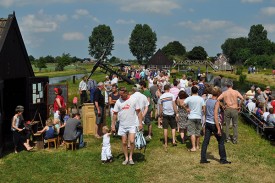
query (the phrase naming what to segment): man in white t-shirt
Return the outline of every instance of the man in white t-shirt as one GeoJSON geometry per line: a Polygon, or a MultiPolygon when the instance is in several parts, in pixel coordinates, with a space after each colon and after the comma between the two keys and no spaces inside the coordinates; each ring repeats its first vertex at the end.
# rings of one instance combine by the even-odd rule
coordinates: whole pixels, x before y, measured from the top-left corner
{"type": "Polygon", "coordinates": [[[178,116],[177,108],[175,102],[175,97],[172,93],[168,92],[170,91],[170,84],[169,86],[168,84],[164,86],[164,95],[163,93],[160,97],[159,103],[160,101],[160,110],[159,108],[160,113],[159,114],[160,118],[162,118],[162,123],[164,131],[164,150],[167,151],[168,135],[168,127],[170,126],[172,130],[172,140],[173,146],[177,146],[175,137],[177,124],[178,116]]]}
{"type": "Polygon", "coordinates": [[[192,148],[189,150],[193,152],[199,149],[200,135],[200,134],[202,127],[201,121],[202,117],[202,111],[204,115],[205,113],[205,103],[203,99],[203,98],[198,95],[198,87],[194,86],[191,88],[192,94],[192,96],[185,99],[184,103],[185,107],[187,106],[189,107],[185,109],[189,112],[188,117],[188,134],[191,135],[191,138],[192,148]]]}
{"type": "MultiPolygon", "coordinates": [[[[141,87],[139,84],[135,84],[135,85],[132,89],[133,94],[130,96],[136,98],[136,99],[139,104],[140,110],[142,115],[142,119],[144,119],[146,114],[148,110],[149,103],[146,96],[144,94],[140,93],[141,87]]],[[[138,128],[139,124],[139,120],[137,115],[136,117],[136,125],[138,128]]]]}
{"type": "Polygon", "coordinates": [[[187,75],[183,74],[181,79],[180,80],[180,90],[185,90],[185,87],[189,86],[188,85],[188,79],[187,81],[186,76],[187,75]]]}
{"type": "Polygon", "coordinates": [[[111,85],[116,84],[118,87],[118,79],[116,74],[114,74],[112,80],[111,81],[111,85]]]}
{"type": "Polygon", "coordinates": [[[134,166],[134,162],[132,158],[135,146],[134,141],[135,140],[136,126],[136,115],[138,115],[139,123],[139,129],[142,129],[142,117],[140,111],[140,107],[135,97],[131,97],[125,87],[121,87],[119,91],[120,97],[116,102],[113,111],[112,127],[112,131],[115,132],[115,124],[117,120],[117,116],[119,118],[120,122],[119,126],[118,133],[122,138],[122,146],[125,159],[122,164],[125,165],[129,164],[134,166]],[[128,157],[127,140],[127,134],[130,141],[130,153],[128,157]]]}

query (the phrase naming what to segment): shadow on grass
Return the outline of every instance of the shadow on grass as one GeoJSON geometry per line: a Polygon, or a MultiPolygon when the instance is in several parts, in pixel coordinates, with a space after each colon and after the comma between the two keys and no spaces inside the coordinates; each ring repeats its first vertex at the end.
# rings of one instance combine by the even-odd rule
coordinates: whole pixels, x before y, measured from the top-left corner
{"type": "MultiPolygon", "coordinates": [[[[135,148],[135,152],[133,154],[133,160],[136,162],[146,162],[145,156],[144,149],[140,150],[136,150],[135,148]]],[[[115,161],[124,161],[124,155],[125,154],[121,153],[119,154],[115,157],[115,161]]]]}
{"type": "Polygon", "coordinates": [[[206,155],[207,159],[215,160],[215,161],[219,162],[221,160],[215,157],[209,152],[207,152],[206,155]]]}

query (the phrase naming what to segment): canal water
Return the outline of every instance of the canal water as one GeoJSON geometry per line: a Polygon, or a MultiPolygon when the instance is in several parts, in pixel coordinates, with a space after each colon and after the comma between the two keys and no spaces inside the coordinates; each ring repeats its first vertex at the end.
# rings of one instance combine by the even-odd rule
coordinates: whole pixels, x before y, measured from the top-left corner
{"type": "Polygon", "coordinates": [[[68,81],[72,81],[74,76],[75,76],[75,79],[80,79],[85,75],[87,74],[76,74],[74,75],[65,76],[57,77],[49,78],[49,84],[57,84],[61,82],[68,81]]]}

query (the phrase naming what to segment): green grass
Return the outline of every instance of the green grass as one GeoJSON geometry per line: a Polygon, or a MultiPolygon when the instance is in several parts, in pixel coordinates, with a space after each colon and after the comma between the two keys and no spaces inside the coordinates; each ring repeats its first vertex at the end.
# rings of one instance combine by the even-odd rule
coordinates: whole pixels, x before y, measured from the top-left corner
{"type": "MultiPolygon", "coordinates": [[[[205,165],[199,164],[200,156],[200,152],[191,153],[186,150],[191,146],[189,139],[186,144],[180,144],[176,147],[172,147],[170,142],[167,154],[163,149],[162,143],[163,129],[158,129],[155,121],[153,125],[153,139],[147,145],[146,152],[136,150],[134,154],[134,159],[136,163],[134,166],[125,166],[121,165],[123,158],[120,141],[120,137],[111,137],[112,153],[114,157],[114,162],[109,164],[101,164],[100,160],[102,139],[97,139],[92,136],[85,136],[83,141],[87,142],[87,147],[74,151],[65,151],[64,146],[57,149],[34,150],[34,152],[29,152],[23,151],[18,154],[11,153],[4,156],[0,161],[0,182],[103,182],[129,182],[133,183],[138,182],[215,182],[274,182],[275,178],[274,170],[275,168],[275,149],[271,143],[257,135],[254,129],[243,123],[240,117],[239,128],[239,143],[235,145],[231,143],[225,143],[228,160],[233,162],[231,165],[220,165],[219,162],[218,146],[216,140],[212,136],[208,150],[208,159],[212,163],[205,165]]],[[[69,89],[69,102],[72,101],[73,96],[79,96],[77,89],[79,81],[74,84],[68,81],[69,89]]],[[[103,82],[105,74],[97,70],[92,78],[103,82]]],[[[107,123],[110,124],[110,118],[107,118],[107,123]]],[[[125,85],[123,82],[118,85],[125,85]]],[[[127,88],[132,87],[127,84],[127,88]]],[[[180,134],[177,134],[178,139],[180,134]]]]}
{"type": "Polygon", "coordinates": [[[23,151],[18,154],[9,154],[0,160],[0,172],[1,182],[86,182],[274,182],[275,176],[273,172],[275,165],[275,151],[270,142],[260,138],[252,128],[245,124],[240,123],[239,128],[239,143],[235,145],[227,142],[226,147],[228,160],[232,161],[232,165],[220,165],[218,162],[219,158],[217,144],[216,140],[212,136],[208,150],[208,158],[212,163],[205,165],[199,164],[200,156],[200,152],[191,153],[186,150],[190,147],[190,142],[188,139],[187,144],[180,144],[176,147],[169,145],[167,154],[163,149],[162,144],[162,129],[158,129],[156,124],[153,125],[153,140],[148,143],[145,153],[136,149],[134,156],[136,163],[134,166],[125,166],[121,165],[123,158],[120,141],[120,137],[111,137],[112,152],[114,157],[114,162],[109,164],[101,164],[100,158],[101,148],[101,139],[97,139],[92,136],[85,136],[84,140],[87,142],[87,147],[74,151],[65,151],[64,147],[60,147],[56,149],[35,150],[34,152],[27,152],[23,151]]]}

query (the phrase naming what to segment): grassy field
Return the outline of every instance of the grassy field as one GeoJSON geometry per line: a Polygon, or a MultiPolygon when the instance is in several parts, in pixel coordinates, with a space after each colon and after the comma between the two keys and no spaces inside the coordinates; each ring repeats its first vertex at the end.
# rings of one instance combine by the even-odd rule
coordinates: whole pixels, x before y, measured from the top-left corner
{"type": "MultiPolygon", "coordinates": [[[[220,165],[217,143],[213,136],[211,139],[207,156],[211,163],[203,165],[199,164],[200,158],[200,152],[191,153],[186,150],[191,147],[190,139],[184,144],[179,144],[174,148],[170,142],[167,153],[163,149],[162,143],[163,129],[158,129],[155,121],[153,125],[153,138],[147,145],[146,152],[135,150],[134,159],[136,163],[134,166],[124,166],[121,164],[123,160],[123,156],[119,137],[111,137],[112,152],[114,157],[114,162],[109,164],[101,164],[100,157],[102,139],[97,139],[92,136],[85,136],[83,141],[87,142],[87,147],[74,151],[65,151],[64,147],[60,147],[56,149],[35,150],[32,152],[23,151],[17,154],[11,153],[7,153],[0,161],[0,182],[91,182],[95,183],[108,182],[129,182],[133,183],[137,182],[214,182],[239,182],[256,183],[261,182],[272,183],[275,179],[274,168],[275,170],[275,153],[274,144],[264,139],[257,135],[254,129],[243,122],[240,117],[239,126],[239,144],[226,143],[226,148],[228,160],[233,162],[231,165],[220,165]]],[[[79,80],[74,84],[68,81],[69,89],[69,103],[74,96],[79,96],[77,90],[79,80]]],[[[93,77],[98,81],[103,81],[105,74],[98,70],[93,77]]],[[[109,116],[106,121],[110,124],[109,116]]],[[[127,85],[128,89],[132,86],[127,85]]],[[[226,77],[225,73],[221,73],[226,77]]],[[[118,85],[126,85],[121,83],[118,85]]],[[[179,133],[176,137],[179,138],[179,133]]]]}
{"type": "Polygon", "coordinates": [[[97,139],[91,136],[85,136],[84,140],[87,142],[87,147],[74,151],[65,151],[64,147],[60,147],[56,149],[35,150],[32,152],[23,151],[18,154],[8,154],[0,160],[0,172],[1,182],[132,182],[216,182],[274,182],[275,176],[274,172],[275,164],[275,150],[273,146],[270,142],[260,138],[252,128],[240,122],[239,129],[239,143],[235,145],[230,143],[226,144],[228,160],[232,161],[232,165],[221,165],[218,163],[219,159],[217,143],[212,136],[208,150],[208,158],[212,163],[203,165],[199,164],[200,156],[200,152],[191,153],[186,150],[191,146],[189,139],[186,144],[179,144],[175,148],[170,144],[168,148],[168,153],[164,151],[162,145],[162,129],[158,129],[156,124],[153,125],[153,138],[148,144],[145,152],[136,150],[134,156],[136,163],[133,167],[129,165],[125,166],[122,165],[123,157],[119,137],[111,137],[112,153],[114,157],[114,162],[109,164],[101,164],[100,158],[101,148],[101,139],[97,139]]]}

